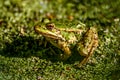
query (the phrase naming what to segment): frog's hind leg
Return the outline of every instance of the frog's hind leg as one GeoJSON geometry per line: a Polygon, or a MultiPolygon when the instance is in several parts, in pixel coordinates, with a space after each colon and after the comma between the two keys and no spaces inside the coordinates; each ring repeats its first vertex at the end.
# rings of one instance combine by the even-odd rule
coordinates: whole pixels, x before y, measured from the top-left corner
{"type": "Polygon", "coordinates": [[[91,44],[95,46],[91,46],[93,47],[89,50],[88,55],[89,56],[87,56],[76,66],[80,67],[88,62],[89,59],[93,53],[96,48],[98,44],[98,42],[96,41],[93,43],[91,44]]]}
{"type": "Polygon", "coordinates": [[[78,46],[78,50],[80,54],[81,55],[86,57],[80,62],[81,63],[77,66],[81,66],[87,63],[89,59],[97,47],[98,45],[98,38],[97,31],[96,33],[94,28],[92,28],[88,30],[85,34],[85,35],[83,39],[83,43],[82,41],[78,43],[79,47],[78,46]]]}

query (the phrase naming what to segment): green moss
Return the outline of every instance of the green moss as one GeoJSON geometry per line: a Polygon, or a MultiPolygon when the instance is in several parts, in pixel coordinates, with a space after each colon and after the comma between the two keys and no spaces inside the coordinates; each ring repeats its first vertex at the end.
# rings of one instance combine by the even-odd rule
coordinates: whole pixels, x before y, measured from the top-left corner
{"type": "Polygon", "coordinates": [[[120,79],[120,75],[119,77],[120,71],[120,36],[120,19],[119,15],[120,11],[119,10],[120,0],[112,1],[114,0],[108,1],[110,0],[103,1],[105,0],[96,1],[80,0],[67,1],[69,0],[59,0],[55,1],[49,0],[35,0],[31,1],[21,0],[1,0],[0,5],[0,79],[3,80],[25,80],[29,79],[36,80],[36,79],[41,80],[39,79],[48,80],[52,79],[59,80],[89,80],[87,79],[94,80],[109,80],[116,79],[116,80],[120,79]],[[75,65],[80,62],[78,61],[80,56],[74,56],[69,59],[66,61],[60,61],[58,58],[58,54],[62,52],[48,43],[45,47],[43,40],[44,41],[43,37],[40,36],[35,33],[33,27],[37,24],[43,24],[49,21],[52,22],[59,26],[66,27],[66,26],[71,27],[75,27],[75,25],[81,22],[85,23],[88,27],[92,26],[96,26],[98,30],[99,40],[99,46],[95,52],[90,59],[88,63],[81,68],[76,68],[75,65]]]}

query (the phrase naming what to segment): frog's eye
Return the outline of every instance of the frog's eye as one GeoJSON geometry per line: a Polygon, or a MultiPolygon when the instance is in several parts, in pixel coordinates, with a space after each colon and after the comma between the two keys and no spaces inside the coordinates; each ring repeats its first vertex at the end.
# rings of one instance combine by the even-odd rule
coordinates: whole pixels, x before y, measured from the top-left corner
{"type": "Polygon", "coordinates": [[[56,24],[51,23],[47,23],[49,24],[46,24],[46,28],[49,30],[50,30],[54,29],[55,25],[56,24]]]}

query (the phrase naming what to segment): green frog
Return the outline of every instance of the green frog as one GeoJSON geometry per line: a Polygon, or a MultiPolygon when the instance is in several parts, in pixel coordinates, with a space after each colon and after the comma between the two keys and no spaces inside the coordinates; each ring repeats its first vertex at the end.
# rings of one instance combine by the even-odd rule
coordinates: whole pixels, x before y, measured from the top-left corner
{"type": "MultiPolygon", "coordinates": [[[[86,63],[91,55],[92,55],[95,49],[97,48],[98,44],[98,36],[97,31],[95,27],[90,27],[89,29],[81,28],[77,26],[75,27],[77,28],[59,28],[54,25],[56,24],[51,23],[47,23],[49,24],[38,26],[37,24],[34,28],[35,32],[39,33],[40,34],[45,37],[45,39],[49,42],[54,46],[62,50],[65,53],[60,57],[64,60],[68,59],[71,56],[72,50],[76,45],[76,49],[78,53],[82,56],[84,56],[84,59],[80,62],[81,63],[77,65],[80,66],[86,63]]],[[[79,26],[84,26],[80,24],[79,24],[79,26]]]]}

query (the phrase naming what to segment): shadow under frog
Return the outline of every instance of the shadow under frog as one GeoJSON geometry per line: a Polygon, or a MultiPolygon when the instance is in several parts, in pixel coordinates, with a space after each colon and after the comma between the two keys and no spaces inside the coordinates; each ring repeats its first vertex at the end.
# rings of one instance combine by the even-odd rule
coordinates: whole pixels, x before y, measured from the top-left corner
{"type": "Polygon", "coordinates": [[[16,38],[16,37],[13,38],[13,42],[11,43],[9,43],[5,41],[3,42],[5,46],[1,51],[0,49],[0,55],[7,57],[15,57],[24,58],[28,58],[32,56],[39,57],[40,59],[44,59],[49,60],[53,62],[62,61],[64,63],[71,64],[75,62],[75,61],[79,61],[83,59],[79,57],[81,56],[75,52],[78,50],[73,49],[72,52],[73,53],[71,57],[65,61],[63,61],[60,59],[60,55],[62,52],[63,51],[59,49],[50,44],[49,41],[45,46],[45,43],[43,43],[44,39],[44,38],[41,37],[41,39],[36,39],[32,37],[28,36],[30,37],[26,36],[20,36],[16,38]]]}

